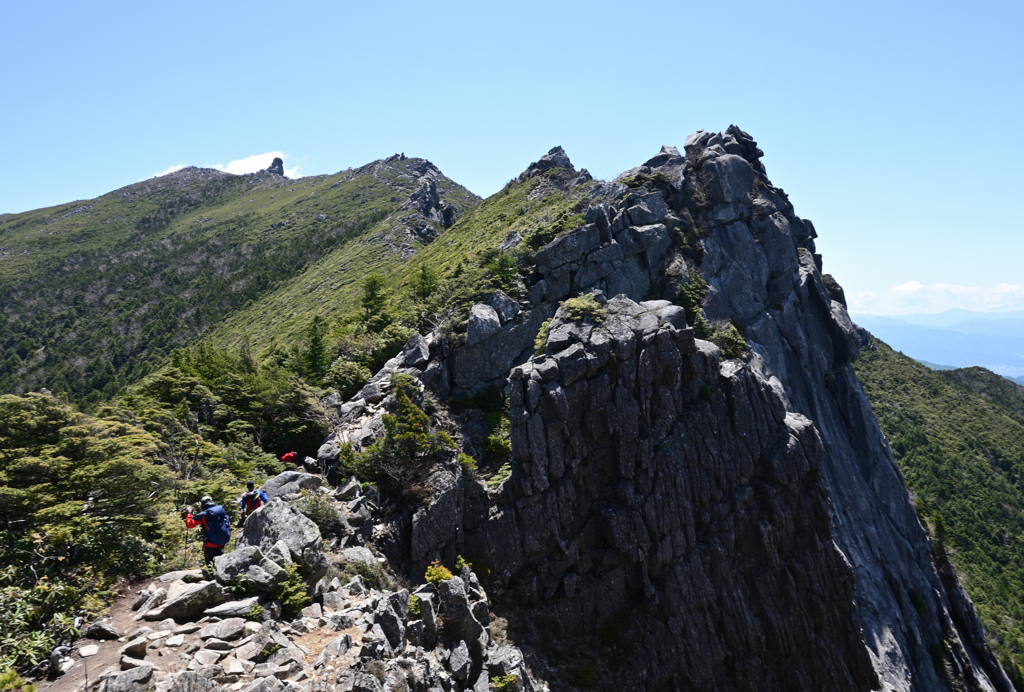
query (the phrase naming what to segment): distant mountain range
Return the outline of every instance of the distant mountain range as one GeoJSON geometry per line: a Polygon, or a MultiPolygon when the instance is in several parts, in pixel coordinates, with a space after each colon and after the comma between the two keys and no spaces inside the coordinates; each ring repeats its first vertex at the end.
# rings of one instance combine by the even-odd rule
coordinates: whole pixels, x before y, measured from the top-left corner
{"type": "Polygon", "coordinates": [[[852,314],[855,322],[905,354],[934,369],[940,369],[981,366],[1024,385],[1024,311],[1004,312],[976,312],[960,309],[952,309],[940,313],[891,316],[852,314]]]}

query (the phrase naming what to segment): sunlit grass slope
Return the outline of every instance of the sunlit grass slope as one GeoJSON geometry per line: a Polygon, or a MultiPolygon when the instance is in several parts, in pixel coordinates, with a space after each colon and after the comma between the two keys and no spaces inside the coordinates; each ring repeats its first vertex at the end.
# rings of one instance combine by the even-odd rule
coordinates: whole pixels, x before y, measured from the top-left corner
{"type": "Polygon", "coordinates": [[[215,171],[191,168],[115,191],[97,199],[0,218],[0,311],[0,392],[23,392],[45,387],[83,401],[106,399],[162,362],[170,350],[199,338],[231,314],[284,285],[339,247],[358,243],[367,230],[401,208],[429,172],[443,198],[465,210],[477,202],[476,196],[441,175],[425,160],[394,157],[333,175],[290,180],[265,173],[234,177],[215,171]]]}
{"type": "Polygon", "coordinates": [[[863,347],[855,368],[915,500],[920,515],[939,539],[943,533],[953,564],[976,605],[990,640],[1011,673],[1024,661],[1024,451],[1024,389],[980,367],[936,372],[879,342],[877,352],[863,347]]]}

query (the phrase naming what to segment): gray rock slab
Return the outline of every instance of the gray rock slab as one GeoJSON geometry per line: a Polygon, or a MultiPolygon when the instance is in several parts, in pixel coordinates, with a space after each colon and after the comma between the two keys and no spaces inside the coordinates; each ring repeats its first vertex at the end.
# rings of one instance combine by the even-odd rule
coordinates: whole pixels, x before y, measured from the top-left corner
{"type": "MultiPolygon", "coordinates": [[[[230,553],[216,557],[214,561],[214,569],[217,580],[223,584],[241,583],[245,581],[251,582],[255,587],[262,591],[270,591],[287,578],[287,574],[283,567],[265,556],[258,546],[248,545],[239,547],[230,553]]],[[[253,514],[254,519],[257,513],[253,514]]]]}
{"type": "Polygon", "coordinates": [[[188,589],[156,610],[147,612],[145,618],[151,620],[160,620],[168,617],[177,620],[191,620],[199,617],[208,608],[229,600],[230,594],[218,582],[201,582],[192,586],[188,589]]]}
{"type": "Polygon", "coordinates": [[[155,668],[152,664],[142,662],[142,665],[133,666],[125,672],[108,676],[104,678],[99,687],[99,692],[144,692],[153,688],[153,675],[155,668]]]}
{"type": "Polygon", "coordinates": [[[199,633],[200,639],[214,638],[227,641],[239,639],[242,635],[246,621],[242,618],[238,617],[230,618],[206,625],[199,633]]]}
{"type": "Polygon", "coordinates": [[[260,489],[267,494],[268,498],[272,500],[287,495],[299,492],[303,489],[311,489],[320,486],[323,481],[320,476],[292,470],[284,472],[268,480],[260,489]]]}
{"type": "Polygon", "coordinates": [[[485,304],[476,304],[470,309],[467,333],[467,346],[472,346],[486,339],[501,330],[501,322],[495,309],[485,304]]]}
{"type": "Polygon", "coordinates": [[[219,617],[223,618],[242,617],[246,617],[254,605],[258,605],[260,600],[258,596],[253,596],[242,600],[232,601],[215,606],[204,611],[205,616],[219,617]]]}

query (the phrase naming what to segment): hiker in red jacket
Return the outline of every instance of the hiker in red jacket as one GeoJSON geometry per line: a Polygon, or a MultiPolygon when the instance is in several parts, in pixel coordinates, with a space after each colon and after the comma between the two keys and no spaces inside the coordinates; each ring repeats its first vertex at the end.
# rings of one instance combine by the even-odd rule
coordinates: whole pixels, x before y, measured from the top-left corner
{"type": "Polygon", "coordinates": [[[184,518],[186,527],[190,529],[201,525],[204,532],[204,564],[210,565],[215,557],[221,555],[225,544],[230,540],[230,519],[221,505],[216,505],[210,496],[204,496],[201,501],[202,511],[193,516],[191,508],[188,509],[184,518]]]}
{"type": "Polygon", "coordinates": [[[280,461],[287,463],[295,463],[296,456],[296,452],[288,452],[281,457],[280,461]]]}

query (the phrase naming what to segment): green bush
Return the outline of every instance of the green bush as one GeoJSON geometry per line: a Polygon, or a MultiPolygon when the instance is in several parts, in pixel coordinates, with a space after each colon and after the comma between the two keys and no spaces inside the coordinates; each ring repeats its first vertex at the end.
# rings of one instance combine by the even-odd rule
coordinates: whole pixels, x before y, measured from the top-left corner
{"type": "Polygon", "coordinates": [[[498,252],[494,258],[486,264],[485,268],[492,278],[493,285],[498,288],[507,292],[513,289],[518,278],[518,266],[512,254],[507,252],[498,252]]]}
{"type": "Polygon", "coordinates": [[[459,453],[457,460],[464,470],[471,473],[477,471],[477,462],[470,456],[464,453],[459,453]]]}
{"type": "Polygon", "coordinates": [[[390,590],[394,587],[391,579],[379,564],[372,564],[359,560],[343,560],[336,566],[340,569],[339,578],[344,584],[356,576],[360,576],[367,587],[381,591],[390,590]]]}
{"type": "Polygon", "coordinates": [[[484,447],[488,463],[495,459],[501,463],[507,462],[511,457],[512,452],[511,437],[511,424],[509,416],[503,412],[492,412],[487,414],[486,418],[490,432],[485,440],[484,447]]]}
{"type": "Polygon", "coordinates": [[[668,176],[663,172],[659,171],[652,174],[638,173],[635,175],[621,180],[621,182],[632,189],[639,188],[648,185],[656,187],[668,185],[670,182],[668,176]]]}
{"type": "Polygon", "coordinates": [[[574,320],[582,320],[588,318],[593,322],[597,324],[601,323],[604,316],[607,312],[596,300],[592,294],[584,294],[567,300],[562,303],[562,307],[569,315],[574,320]]]}
{"type": "Polygon", "coordinates": [[[747,345],[744,338],[734,324],[724,321],[715,325],[708,339],[710,341],[719,347],[722,353],[722,357],[728,359],[741,357],[746,349],[747,345]]]}
{"type": "Polygon", "coordinates": [[[410,400],[403,388],[399,387],[394,393],[397,409],[395,415],[383,414],[385,436],[362,454],[359,461],[360,475],[382,481],[387,480],[401,490],[406,490],[415,486],[419,477],[436,454],[450,450],[456,445],[444,431],[431,433],[429,417],[410,400]]]}
{"type": "Polygon", "coordinates": [[[699,272],[694,271],[685,283],[679,285],[676,290],[675,303],[684,308],[688,322],[694,329],[697,336],[703,339],[707,339],[713,334],[713,329],[704,317],[702,311],[703,302],[707,292],[708,285],[699,272]]]}
{"type": "Polygon", "coordinates": [[[0,673],[0,692],[36,692],[37,689],[35,684],[27,682],[22,678],[12,669],[8,669],[0,673]]]}
{"type": "Polygon", "coordinates": [[[283,610],[293,613],[297,613],[311,602],[306,583],[299,571],[298,565],[293,563],[284,566],[288,577],[270,593],[272,599],[281,601],[283,610]]]}
{"type": "Polygon", "coordinates": [[[533,250],[537,250],[551,242],[561,233],[583,226],[584,214],[574,213],[572,209],[563,209],[550,225],[540,227],[527,234],[525,240],[528,247],[533,250]]]}
{"type": "Polygon", "coordinates": [[[509,675],[497,676],[491,677],[490,681],[493,688],[496,692],[518,692],[518,682],[515,675],[509,675]]]}
{"type": "Polygon", "coordinates": [[[414,594],[410,594],[408,598],[408,608],[410,616],[410,619],[419,619],[422,614],[422,603],[420,598],[414,594]]]}
{"type": "Polygon", "coordinates": [[[258,603],[254,603],[246,614],[246,619],[253,621],[260,621],[263,619],[264,611],[263,607],[258,603]]]}
{"type": "Polygon", "coordinates": [[[487,479],[486,484],[488,488],[496,488],[506,479],[511,476],[511,467],[509,463],[504,463],[491,477],[487,479]]]}
{"type": "Polygon", "coordinates": [[[438,270],[425,263],[423,263],[411,282],[410,287],[415,297],[421,300],[425,300],[431,297],[438,288],[440,284],[440,278],[438,270]]]}
{"type": "Polygon", "coordinates": [[[323,535],[342,535],[345,530],[345,521],[332,504],[328,495],[313,491],[304,488],[301,492],[301,499],[295,506],[300,512],[315,523],[323,535]]]}
{"type": "Polygon", "coordinates": [[[536,355],[544,355],[546,348],[546,344],[550,327],[551,319],[543,321],[534,341],[534,351],[536,355]]]}
{"type": "Polygon", "coordinates": [[[338,357],[328,369],[324,379],[326,384],[337,389],[341,397],[346,400],[352,397],[372,375],[371,371],[364,365],[338,357]]]}
{"type": "Polygon", "coordinates": [[[389,377],[389,384],[392,390],[402,389],[407,396],[413,395],[419,392],[418,383],[417,379],[411,375],[404,373],[394,372],[389,377]]]}
{"type": "Polygon", "coordinates": [[[450,570],[449,570],[441,564],[439,560],[434,560],[431,565],[427,568],[425,575],[425,580],[429,583],[436,584],[442,581],[450,580],[453,576],[450,570]]]}

